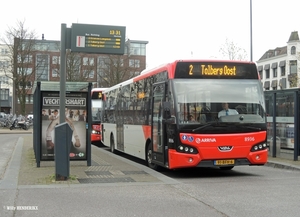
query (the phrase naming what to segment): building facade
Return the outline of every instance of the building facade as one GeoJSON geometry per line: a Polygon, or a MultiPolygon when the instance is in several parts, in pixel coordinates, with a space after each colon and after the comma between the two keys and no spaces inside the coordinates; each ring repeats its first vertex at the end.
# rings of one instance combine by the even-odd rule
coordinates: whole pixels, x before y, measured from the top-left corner
{"type": "Polygon", "coordinates": [[[290,34],[290,36],[286,46],[268,50],[264,54],[257,62],[258,69],[262,82],[264,90],[275,90],[295,88],[300,86],[299,79],[300,75],[300,71],[298,66],[300,59],[300,44],[298,32],[295,31],[290,34]]]}
{"type": "Polygon", "coordinates": [[[4,44],[0,44],[0,112],[2,112],[7,113],[5,114],[11,113],[12,105],[12,96],[13,90],[12,79],[10,79],[12,76],[10,69],[8,67],[10,64],[9,52],[9,48],[8,46],[4,44]]]}
{"type": "MultiPolygon", "coordinates": [[[[66,73],[66,81],[72,81],[76,82],[80,81],[91,82],[94,87],[108,87],[114,85],[114,82],[120,82],[136,75],[146,68],[146,47],[147,41],[127,40],[126,43],[124,55],[93,54],[83,53],[73,53],[67,50],[66,73]],[[117,81],[115,77],[119,79],[117,81]]],[[[25,104],[25,115],[32,113],[34,104],[32,89],[34,81],[60,81],[60,41],[46,40],[34,40],[34,47],[30,52],[26,52],[19,50],[17,51],[15,65],[15,73],[24,75],[27,77],[26,81],[19,81],[18,86],[19,88],[25,86],[26,91],[25,104]]],[[[13,103],[15,106],[12,113],[19,115],[21,113],[21,104],[18,95],[18,91],[15,91],[13,103]]]]}
{"type": "Polygon", "coordinates": [[[269,155],[275,157],[297,160],[300,152],[299,137],[299,128],[300,123],[299,120],[300,112],[299,108],[300,96],[300,88],[299,80],[300,72],[298,67],[300,58],[300,44],[298,32],[294,31],[290,35],[289,39],[286,46],[268,50],[257,62],[258,69],[265,92],[265,98],[267,118],[267,138],[269,145],[269,155]]]}

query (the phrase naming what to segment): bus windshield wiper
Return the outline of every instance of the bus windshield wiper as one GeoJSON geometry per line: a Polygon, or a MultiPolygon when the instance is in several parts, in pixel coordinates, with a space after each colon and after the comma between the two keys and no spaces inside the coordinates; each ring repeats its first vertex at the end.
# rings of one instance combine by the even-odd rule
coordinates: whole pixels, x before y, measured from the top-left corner
{"type": "Polygon", "coordinates": [[[199,131],[197,130],[203,129],[207,127],[211,126],[216,123],[218,123],[218,121],[212,121],[214,122],[210,122],[203,125],[199,127],[192,130],[192,132],[199,131]]]}
{"type": "Polygon", "coordinates": [[[249,126],[243,126],[241,125],[242,128],[253,129],[251,130],[256,130],[260,131],[261,129],[261,128],[249,126]]]}

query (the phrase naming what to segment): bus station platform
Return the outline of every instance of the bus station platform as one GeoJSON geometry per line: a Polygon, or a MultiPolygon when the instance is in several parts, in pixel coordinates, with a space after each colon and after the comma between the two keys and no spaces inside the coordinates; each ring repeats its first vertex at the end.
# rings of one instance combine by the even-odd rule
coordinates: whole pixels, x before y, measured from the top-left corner
{"type": "MultiPolygon", "coordinates": [[[[24,131],[12,130],[12,131],[0,129],[0,138],[9,134],[16,133],[16,140],[15,144],[8,147],[0,144],[0,150],[2,154],[8,153],[12,156],[7,156],[7,162],[5,162],[3,154],[0,160],[0,208],[0,216],[16,217],[21,216],[71,216],[120,216],[124,217],[135,216],[160,216],[162,213],[162,209],[154,209],[149,207],[160,207],[163,200],[167,206],[168,214],[178,217],[188,213],[192,216],[198,216],[200,208],[202,216],[225,216],[214,209],[208,209],[204,204],[200,203],[192,207],[187,204],[194,202],[194,198],[184,196],[181,191],[175,192],[170,186],[180,186],[180,182],[163,174],[153,170],[140,163],[127,159],[121,155],[113,154],[104,147],[99,147],[92,145],[92,166],[87,166],[87,161],[70,161],[70,176],[68,180],[64,181],[55,181],[55,162],[51,161],[42,161],[39,168],[36,165],[33,148],[33,139],[32,130],[24,131]],[[183,206],[178,206],[179,202],[183,206]]],[[[300,162],[270,157],[266,166],[291,170],[300,170],[300,162]]]]}
{"type": "MultiPolygon", "coordinates": [[[[11,159],[18,167],[18,172],[14,171],[18,176],[16,185],[44,185],[67,184],[74,184],[119,183],[142,182],[172,182],[172,180],[158,172],[151,169],[141,163],[137,163],[125,158],[120,155],[114,154],[108,151],[106,147],[99,147],[92,145],[92,157],[91,166],[87,166],[87,161],[70,161],[70,176],[68,180],[64,181],[55,181],[55,161],[40,161],[40,167],[37,167],[35,160],[33,148],[33,141],[32,128],[27,131],[21,130],[13,130],[1,129],[0,134],[12,134],[10,133],[20,134],[19,140],[15,147],[14,154],[11,159]]],[[[279,158],[275,158],[269,156],[267,166],[292,170],[300,170],[300,161],[296,161],[279,158]]],[[[16,182],[16,180],[10,180],[8,183],[16,182]]]]}
{"type": "Polygon", "coordinates": [[[37,167],[34,154],[33,145],[33,138],[32,129],[27,131],[19,130],[0,129],[0,134],[19,134],[19,138],[10,161],[15,166],[11,171],[9,167],[6,171],[6,173],[11,172],[18,176],[17,180],[14,175],[14,180],[7,180],[3,179],[1,184],[7,183],[9,185],[22,186],[27,185],[54,185],[61,184],[65,185],[76,184],[92,184],[129,183],[140,182],[144,183],[151,182],[172,182],[172,180],[158,172],[155,171],[142,164],[134,162],[119,155],[111,153],[106,147],[99,147],[92,144],[92,155],[91,166],[87,166],[87,161],[70,161],[70,176],[68,180],[62,181],[56,181],[55,174],[55,161],[40,161],[40,167],[37,167]]]}

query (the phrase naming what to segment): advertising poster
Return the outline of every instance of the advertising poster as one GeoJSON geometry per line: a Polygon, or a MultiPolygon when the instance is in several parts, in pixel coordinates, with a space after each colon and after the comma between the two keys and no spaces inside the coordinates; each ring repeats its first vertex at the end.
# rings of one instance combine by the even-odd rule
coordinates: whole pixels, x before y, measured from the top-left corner
{"type": "MultiPolygon", "coordinates": [[[[72,137],[70,155],[70,160],[87,160],[86,151],[87,147],[86,146],[86,137],[87,107],[87,92],[72,92],[70,93],[66,93],[65,112],[66,121],[69,125],[73,132],[72,137]]],[[[41,123],[41,160],[54,160],[55,136],[55,126],[59,124],[59,108],[60,102],[59,92],[41,92],[42,100],[41,123]]]]}

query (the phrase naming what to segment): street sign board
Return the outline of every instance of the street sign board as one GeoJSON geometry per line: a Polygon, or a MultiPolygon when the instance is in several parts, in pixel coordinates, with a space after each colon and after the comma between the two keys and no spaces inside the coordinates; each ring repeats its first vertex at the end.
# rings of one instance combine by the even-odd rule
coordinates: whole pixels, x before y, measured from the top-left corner
{"type": "Polygon", "coordinates": [[[95,53],[104,54],[112,54],[123,55],[125,46],[125,35],[126,27],[120,26],[97,25],[85,24],[72,24],[71,31],[71,51],[74,52],[95,53]]]}

